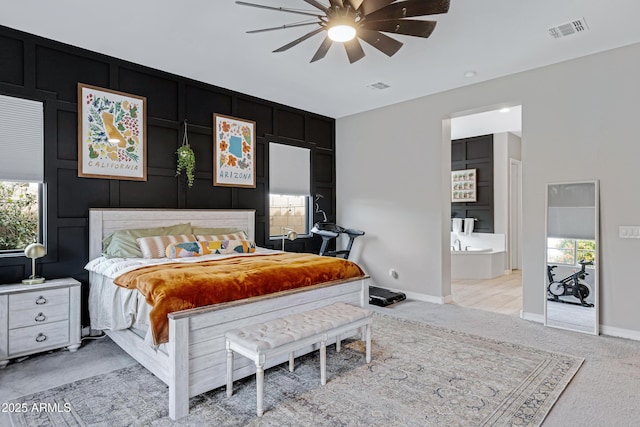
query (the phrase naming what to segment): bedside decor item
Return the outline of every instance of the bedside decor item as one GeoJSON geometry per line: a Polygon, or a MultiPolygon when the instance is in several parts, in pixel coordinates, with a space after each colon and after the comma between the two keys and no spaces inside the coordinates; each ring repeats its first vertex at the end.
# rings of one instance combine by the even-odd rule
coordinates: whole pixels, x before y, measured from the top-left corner
{"type": "Polygon", "coordinates": [[[255,122],[218,114],[214,114],[214,132],[213,186],[227,186],[256,188],[255,169],[255,122]]]}
{"type": "Polygon", "coordinates": [[[180,175],[183,169],[186,175],[188,187],[192,187],[194,182],[195,162],[195,155],[188,142],[187,129],[187,121],[185,118],[184,125],[184,134],[182,144],[176,152],[178,157],[177,164],[176,176],[180,175]]]}
{"type": "Polygon", "coordinates": [[[44,277],[38,277],[36,273],[36,259],[40,258],[45,256],[47,252],[45,246],[39,243],[32,243],[25,248],[24,253],[26,257],[32,259],[32,272],[31,276],[27,279],[22,280],[22,283],[29,285],[44,283],[45,279],[44,277]]]}
{"type": "Polygon", "coordinates": [[[297,232],[294,230],[290,228],[284,227],[282,227],[282,245],[281,250],[284,251],[285,249],[285,239],[287,239],[291,241],[295,240],[298,236],[297,232]]]}
{"type": "Polygon", "coordinates": [[[476,202],[477,196],[477,185],[476,183],[477,173],[476,169],[467,169],[465,170],[456,170],[451,172],[451,192],[452,202],[476,202]]]}
{"type": "Polygon", "coordinates": [[[82,177],[146,181],[146,98],[125,93],[78,83],[78,176],[82,177]]]}

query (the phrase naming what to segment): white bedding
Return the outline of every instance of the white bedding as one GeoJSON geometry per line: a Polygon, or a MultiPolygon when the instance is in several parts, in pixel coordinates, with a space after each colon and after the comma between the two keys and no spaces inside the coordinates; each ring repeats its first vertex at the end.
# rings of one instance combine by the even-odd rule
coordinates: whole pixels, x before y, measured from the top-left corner
{"type": "Polygon", "coordinates": [[[258,247],[254,253],[225,255],[208,255],[197,257],[175,259],[167,258],[154,259],[132,258],[113,258],[99,257],[89,262],[84,268],[89,271],[89,281],[90,285],[88,306],[89,310],[91,328],[98,330],[122,330],[131,328],[145,332],[145,342],[153,347],[153,340],[149,325],[149,314],[151,307],[137,290],[123,288],[114,284],[113,280],[120,275],[133,270],[151,265],[181,262],[191,263],[212,259],[221,259],[240,256],[252,256],[271,253],[278,253],[279,251],[258,247]]]}

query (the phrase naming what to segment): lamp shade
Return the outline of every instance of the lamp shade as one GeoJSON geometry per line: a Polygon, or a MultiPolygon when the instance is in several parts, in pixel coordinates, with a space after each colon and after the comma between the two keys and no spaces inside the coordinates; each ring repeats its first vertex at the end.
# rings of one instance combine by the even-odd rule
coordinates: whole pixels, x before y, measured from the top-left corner
{"type": "Polygon", "coordinates": [[[282,251],[284,251],[285,247],[285,239],[292,241],[298,238],[298,233],[294,230],[286,227],[282,227],[282,251]],[[285,233],[286,230],[286,235],[285,233]]]}
{"type": "Polygon", "coordinates": [[[30,244],[25,248],[24,253],[27,258],[34,259],[40,258],[46,255],[47,253],[46,248],[43,244],[37,243],[34,243],[30,244]]]}

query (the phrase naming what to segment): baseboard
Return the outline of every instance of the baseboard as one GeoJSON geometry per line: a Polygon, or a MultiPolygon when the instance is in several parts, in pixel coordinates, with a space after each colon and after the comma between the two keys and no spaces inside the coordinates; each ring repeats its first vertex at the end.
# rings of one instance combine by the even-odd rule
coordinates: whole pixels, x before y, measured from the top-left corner
{"type": "Polygon", "coordinates": [[[438,304],[443,304],[447,303],[452,302],[451,295],[444,297],[437,297],[420,293],[410,292],[404,290],[385,288],[395,292],[400,292],[404,293],[407,297],[409,299],[438,304]]]}
{"type": "Polygon", "coordinates": [[[603,335],[622,338],[631,339],[631,340],[640,341],[640,331],[635,330],[631,330],[613,327],[608,326],[604,325],[600,325],[600,333],[603,335]]]}
{"type": "MultiPolygon", "coordinates": [[[[600,325],[600,334],[615,337],[629,339],[631,340],[640,341],[640,331],[612,327],[604,325],[600,325]]],[[[520,319],[526,320],[544,324],[544,315],[535,313],[523,312],[521,309],[520,314],[520,319]]]]}
{"type": "Polygon", "coordinates": [[[535,322],[544,324],[544,315],[542,314],[535,313],[525,312],[521,310],[520,313],[520,317],[521,319],[535,322]]]}

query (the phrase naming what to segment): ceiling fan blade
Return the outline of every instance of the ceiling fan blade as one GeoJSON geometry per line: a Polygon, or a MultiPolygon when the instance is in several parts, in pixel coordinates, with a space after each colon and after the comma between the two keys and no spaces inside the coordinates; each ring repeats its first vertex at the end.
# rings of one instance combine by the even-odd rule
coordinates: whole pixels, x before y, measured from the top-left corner
{"type": "Polygon", "coordinates": [[[363,50],[358,38],[354,38],[351,40],[343,43],[348,57],[350,62],[353,63],[361,59],[365,56],[364,50],[363,50]]]}
{"type": "Polygon", "coordinates": [[[325,30],[323,29],[325,28],[319,28],[307,34],[306,34],[295,40],[273,51],[274,52],[283,52],[309,38],[325,30]]]}
{"type": "Polygon", "coordinates": [[[321,59],[325,57],[327,53],[333,42],[327,35],[322,43],[311,60],[311,63],[321,59]]]}
{"type": "Polygon", "coordinates": [[[384,53],[390,57],[394,55],[404,44],[377,31],[370,30],[362,28],[358,30],[358,36],[363,40],[372,46],[384,53]]]}
{"type": "Polygon", "coordinates": [[[324,13],[327,9],[328,8],[324,5],[315,0],[303,0],[307,3],[323,11],[324,13]]]}
{"type": "Polygon", "coordinates": [[[435,28],[437,23],[434,21],[410,20],[398,19],[390,19],[392,20],[373,21],[365,20],[362,26],[363,29],[374,30],[385,32],[393,33],[425,38],[429,37],[435,28]]]}
{"type": "Polygon", "coordinates": [[[448,0],[408,0],[394,3],[365,16],[366,19],[370,21],[396,19],[408,17],[430,15],[435,14],[448,13],[450,1],[448,0]]]}
{"type": "Polygon", "coordinates": [[[312,22],[308,23],[288,24],[287,24],[280,26],[254,30],[247,31],[247,33],[251,34],[256,33],[265,32],[284,29],[302,26],[313,25],[319,25],[319,22],[312,22]]]}
{"type": "Polygon", "coordinates": [[[347,0],[347,1],[351,6],[353,10],[358,10],[364,1],[365,0],[347,0]]]}
{"type": "Polygon", "coordinates": [[[342,0],[329,0],[330,2],[331,7],[337,7],[342,8],[344,5],[342,0]]]}
{"type": "Polygon", "coordinates": [[[363,12],[365,16],[369,14],[387,6],[396,0],[365,0],[362,5],[363,12]]]}
{"type": "Polygon", "coordinates": [[[274,7],[257,4],[240,1],[236,1],[236,4],[240,5],[253,7],[284,12],[304,15],[318,17],[323,16],[316,13],[310,12],[306,12],[298,10],[291,9],[280,7],[274,7]]]}

